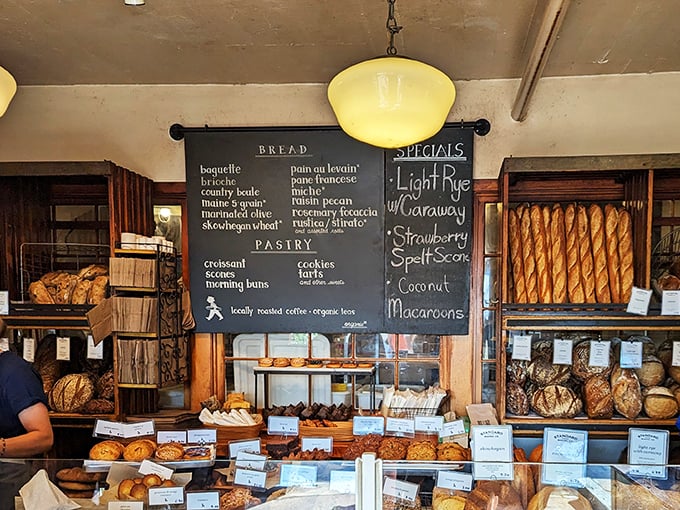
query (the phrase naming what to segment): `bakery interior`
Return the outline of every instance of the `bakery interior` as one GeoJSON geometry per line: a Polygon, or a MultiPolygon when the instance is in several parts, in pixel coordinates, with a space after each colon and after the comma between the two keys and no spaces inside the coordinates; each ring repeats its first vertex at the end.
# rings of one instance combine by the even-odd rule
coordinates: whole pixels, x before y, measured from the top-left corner
{"type": "MultiPolygon", "coordinates": [[[[680,40],[674,26],[680,7],[670,0],[589,2],[523,0],[511,3],[396,1],[395,16],[403,28],[394,39],[398,53],[436,66],[453,80],[457,94],[447,122],[489,120],[490,133],[474,137],[473,240],[470,273],[469,332],[463,335],[379,333],[365,334],[331,331],[199,333],[191,329],[190,314],[177,315],[172,336],[173,369],[113,374],[114,359],[137,359],[150,341],[125,344],[133,351],[114,351],[112,339],[104,340],[101,361],[85,356],[89,323],[83,314],[34,319],[13,305],[30,304],[28,286],[47,272],[41,243],[71,246],[66,252],[50,253],[73,275],[108,258],[127,232],[160,236],[168,243],[170,270],[188,280],[191,254],[187,216],[185,143],[169,136],[169,126],[270,128],[338,126],[326,95],[329,81],[346,66],[385,54],[387,2],[266,1],[253,5],[232,1],[205,0],[188,4],[174,0],[128,5],[124,0],[64,2],[6,0],[0,18],[0,65],[14,76],[19,87],[0,123],[0,245],[0,290],[8,290],[12,311],[6,318],[10,348],[21,352],[25,338],[36,338],[36,354],[47,358],[62,388],[75,381],[90,387],[88,402],[74,402],[56,390],[52,397],[56,445],[45,458],[32,460],[37,469],[46,466],[51,479],[93,492],[106,477],[81,471],[91,449],[109,438],[93,434],[96,419],[132,424],[153,419],[157,431],[217,428],[216,460],[193,460],[193,487],[220,487],[221,508],[243,508],[266,503],[267,492],[231,492],[229,442],[259,434],[264,450],[318,467],[320,474],[346,469],[344,453],[354,443],[358,453],[382,446],[375,436],[357,442],[348,429],[350,414],[378,412],[389,387],[422,392],[437,385],[447,393],[435,414],[467,418],[469,404],[493,404],[499,423],[512,427],[513,443],[530,460],[547,426],[588,432],[588,480],[612,479],[619,491],[603,497],[592,484],[577,490],[588,501],[577,508],[673,508],[676,470],[670,466],[665,479],[639,482],[609,466],[625,462],[631,427],[669,432],[668,465],[677,464],[677,389],[673,342],[680,339],[676,317],[659,314],[660,296],[679,278],[680,236],[680,143],[675,135],[680,127],[680,40]],[[551,215],[544,225],[562,224],[571,204],[590,220],[615,212],[620,224],[631,221],[629,284],[652,292],[649,317],[626,313],[624,296],[595,296],[591,309],[554,305],[572,301],[522,297],[515,258],[522,254],[521,220],[532,226],[532,212],[551,215]],[[633,378],[629,368],[619,386],[640,392],[632,408],[594,409],[593,399],[579,397],[594,367],[588,362],[580,375],[545,359],[556,340],[610,341],[612,361],[628,343],[642,343],[644,362],[633,378]],[[322,459],[302,457],[299,447],[266,434],[268,415],[296,412],[309,437],[335,436],[333,452],[322,459]],[[374,376],[322,375],[317,385],[305,376],[252,375],[264,358],[341,364],[338,370],[363,363],[375,368],[374,376]],[[258,423],[207,424],[198,418],[203,409],[223,409],[250,410],[258,423]],[[566,411],[555,416],[555,404],[533,404],[536,387],[559,386],[566,411]],[[512,359],[512,345],[531,337],[531,360],[512,359]],[[70,361],[55,360],[57,337],[70,337],[70,361]],[[271,378],[268,393],[255,398],[255,381],[271,378]],[[314,420],[343,424],[331,432],[314,430],[314,420]],[[103,252],[80,252],[89,244],[108,246],[103,252]],[[89,382],[70,376],[90,372],[89,382]]],[[[406,456],[412,441],[392,438],[383,448],[387,476],[420,484],[419,504],[436,508],[476,508],[463,494],[433,489],[438,471],[451,466],[386,460],[406,456]]],[[[470,451],[440,441],[443,462],[456,461],[471,473],[470,451]]],[[[515,472],[522,502],[506,508],[544,508],[546,501],[531,505],[521,464],[515,472]]],[[[613,389],[613,362],[597,374],[602,387],[613,389]]],[[[437,459],[438,448],[419,444],[415,459],[437,459]]],[[[384,508],[416,508],[416,503],[390,500],[384,508]]],[[[551,271],[552,264],[534,258],[535,265],[551,271]]],[[[80,277],[92,287],[98,274],[80,277]]],[[[168,290],[181,302],[181,287],[168,290]]],[[[136,445],[144,456],[150,445],[136,445]]]]}

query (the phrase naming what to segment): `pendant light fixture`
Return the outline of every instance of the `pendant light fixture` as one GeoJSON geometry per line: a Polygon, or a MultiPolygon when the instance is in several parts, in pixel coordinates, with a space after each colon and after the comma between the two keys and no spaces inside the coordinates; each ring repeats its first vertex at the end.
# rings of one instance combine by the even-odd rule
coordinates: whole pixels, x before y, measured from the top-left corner
{"type": "Polygon", "coordinates": [[[15,80],[11,74],[7,70],[0,66],[0,117],[2,117],[6,111],[17,89],[17,85],[15,80]]]}
{"type": "Polygon", "coordinates": [[[441,129],[455,100],[455,88],[451,79],[438,69],[425,63],[398,55],[394,43],[394,37],[403,27],[398,25],[394,15],[395,0],[388,0],[388,16],[386,26],[389,33],[389,44],[386,55],[361,62],[345,69],[336,75],[329,84],[327,93],[329,101],[341,128],[349,135],[363,142],[382,148],[395,148],[407,146],[428,139],[441,129]]]}

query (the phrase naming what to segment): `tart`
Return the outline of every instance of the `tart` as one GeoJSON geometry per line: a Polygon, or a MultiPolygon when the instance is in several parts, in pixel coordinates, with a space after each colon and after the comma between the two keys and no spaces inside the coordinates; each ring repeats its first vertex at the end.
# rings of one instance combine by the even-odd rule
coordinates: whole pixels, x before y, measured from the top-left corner
{"type": "Polygon", "coordinates": [[[286,367],[290,365],[290,360],[287,358],[275,358],[273,362],[273,366],[276,367],[286,367]]]}
{"type": "Polygon", "coordinates": [[[182,458],[184,454],[184,449],[183,445],[177,442],[170,442],[159,445],[156,450],[155,457],[160,460],[168,461],[177,460],[182,458]]]}
{"type": "Polygon", "coordinates": [[[327,369],[328,368],[339,368],[341,367],[341,363],[337,362],[330,362],[325,365],[327,369]]]}
{"type": "Polygon", "coordinates": [[[91,460],[118,460],[123,454],[125,448],[122,443],[114,440],[106,440],[94,445],[90,450],[89,455],[91,460]]]}
{"type": "Polygon", "coordinates": [[[304,367],[306,364],[306,360],[303,358],[292,358],[290,362],[290,366],[298,368],[300,367],[304,367]]]}
{"type": "Polygon", "coordinates": [[[263,358],[258,359],[258,365],[261,367],[271,367],[275,361],[271,358],[267,357],[263,358]]]}
{"type": "Polygon", "coordinates": [[[155,449],[153,441],[143,439],[133,441],[125,447],[123,454],[123,458],[128,461],[139,462],[154,456],[155,449]]]}

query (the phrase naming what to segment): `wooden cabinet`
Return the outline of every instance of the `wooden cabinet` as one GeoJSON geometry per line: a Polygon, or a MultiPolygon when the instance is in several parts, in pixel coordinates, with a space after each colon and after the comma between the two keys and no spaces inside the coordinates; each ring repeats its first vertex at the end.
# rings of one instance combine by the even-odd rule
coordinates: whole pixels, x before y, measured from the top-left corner
{"type": "MultiPolygon", "coordinates": [[[[607,272],[612,293],[574,300],[569,292],[559,299],[557,292],[558,284],[547,293],[535,293],[533,299],[521,295],[519,281],[530,272],[546,271],[544,285],[552,285],[560,271],[552,271],[553,265],[565,263],[554,247],[559,243],[567,243],[563,233],[551,240],[551,220],[556,221],[550,212],[557,208],[564,211],[568,206],[596,212],[614,209],[631,219],[632,285],[649,290],[655,278],[659,254],[654,248],[660,239],[680,226],[680,154],[662,155],[600,156],[533,158],[509,158],[504,161],[500,177],[503,213],[502,217],[501,307],[498,325],[502,342],[497,351],[498,379],[497,405],[502,422],[511,424],[530,433],[539,433],[545,424],[562,424],[613,433],[625,431],[630,425],[671,427],[675,420],[651,420],[642,414],[634,421],[615,415],[613,419],[593,420],[582,413],[573,419],[545,419],[531,411],[529,416],[515,416],[507,411],[507,363],[512,355],[513,341],[516,335],[553,339],[580,332],[593,338],[626,338],[633,334],[647,335],[659,342],[670,339],[680,340],[680,322],[676,316],[660,316],[658,296],[653,299],[648,316],[635,315],[625,312],[629,296],[613,292],[613,286],[621,283],[621,273],[607,272]],[[530,230],[528,237],[522,237],[512,223],[533,208],[542,219],[547,238],[542,239],[544,260],[539,261],[537,252],[528,254],[527,244],[536,250],[535,237],[540,229],[530,230]],[[518,264],[513,266],[513,253],[522,255],[518,264]],[[534,257],[525,267],[522,263],[528,255],[534,257]]],[[[609,256],[601,260],[599,268],[593,255],[594,245],[608,240],[596,239],[597,220],[585,215],[588,247],[575,246],[582,251],[590,249],[591,271],[611,271],[609,256]]],[[[562,286],[571,274],[564,265],[562,286]]],[[[578,263],[588,264],[586,259],[579,259],[578,263]]]]}

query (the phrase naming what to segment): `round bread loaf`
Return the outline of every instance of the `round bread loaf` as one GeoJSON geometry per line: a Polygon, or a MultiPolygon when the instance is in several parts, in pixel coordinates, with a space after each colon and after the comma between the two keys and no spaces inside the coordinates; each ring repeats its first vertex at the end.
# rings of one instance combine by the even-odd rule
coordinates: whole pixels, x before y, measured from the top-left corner
{"type": "Polygon", "coordinates": [[[492,508],[499,510],[523,510],[523,508],[519,495],[509,482],[505,481],[480,480],[476,484],[474,489],[469,493],[466,505],[464,510],[486,510],[492,508]]]}
{"type": "Polygon", "coordinates": [[[571,389],[558,385],[550,385],[536,391],[532,397],[531,406],[536,413],[547,418],[556,418],[561,419],[568,418],[572,418],[581,412],[583,407],[583,403],[571,389]]]}
{"type": "Polygon", "coordinates": [[[614,410],[614,403],[611,389],[609,381],[604,376],[592,376],[584,384],[584,392],[585,411],[589,418],[612,418],[614,410]]]}
{"type": "Polygon", "coordinates": [[[581,494],[577,490],[570,487],[558,486],[545,486],[531,499],[526,510],[592,510],[592,506],[588,500],[581,494]]]}
{"type": "Polygon", "coordinates": [[[634,369],[642,386],[649,387],[656,386],[662,383],[665,378],[665,369],[660,359],[653,355],[648,355],[643,357],[642,366],[634,369]]]}
{"type": "Polygon", "coordinates": [[[506,381],[509,383],[514,383],[518,385],[523,386],[527,379],[527,371],[529,363],[525,360],[516,360],[508,359],[506,366],[506,381]]]}
{"type": "Polygon", "coordinates": [[[87,374],[82,373],[80,374],[69,374],[59,379],[54,385],[49,395],[49,404],[52,409],[59,412],[75,412],[81,409],[94,395],[94,385],[87,374]]]}
{"type": "Polygon", "coordinates": [[[556,365],[552,363],[552,360],[545,355],[540,355],[533,359],[528,368],[528,378],[540,386],[557,385],[564,385],[569,379],[571,375],[571,370],[569,365],[556,365]]]}
{"type": "Polygon", "coordinates": [[[42,338],[36,351],[34,361],[34,368],[40,375],[43,385],[43,389],[46,395],[48,395],[56,382],[61,376],[61,362],[56,359],[56,334],[48,334],[42,338]]]}
{"type": "Polygon", "coordinates": [[[672,391],[665,387],[655,386],[646,389],[644,400],[644,411],[650,418],[662,420],[674,417],[678,414],[678,403],[672,391]]]}
{"type": "Polygon", "coordinates": [[[113,370],[108,370],[97,379],[96,387],[96,391],[99,398],[104,399],[110,400],[114,400],[115,387],[114,382],[114,377],[113,370]]]}
{"type": "Polygon", "coordinates": [[[635,371],[631,369],[623,369],[617,366],[613,370],[610,381],[615,410],[628,419],[634,419],[642,412],[643,403],[640,384],[635,371]]]}
{"type": "Polygon", "coordinates": [[[607,366],[590,366],[590,354],[591,340],[586,340],[579,343],[573,347],[572,356],[572,373],[579,380],[584,381],[594,375],[602,375],[608,378],[611,373],[613,365],[613,355],[610,348],[609,358],[609,362],[607,366]]]}
{"type": "Polygon", "coordinates": [[[553,355],[554,345],[553,340],[545,339],[539,339],[532,342],[532,347],[531,351],[532,359],[538,356],[544,356],[552,360],[553,355]]]}
{"type": "Polygon", "coordinates": [[[86,414],[109,414],[114,413],[115,409],[114,401],[103,399],[98,398],[87,401],[83,407],[82,405],[81,411],[86,414]]]}
{"type": "Polygon", "coordinates": [[[509,413],[514,415],[523,416],[527,415],[530,409],[529,400],[525,391],[520,385],[513,383],[508,383],[506,390],[506,408],[509,413]]]}
{"type": "Polygon", "coordinates": [[[666,369],[668,370],[668,374],[675,382],[680,383],[680,366],[670,366],[666,369]]]}
{"type": "Polygon", "coordinates": [[[657,356],[663,364],[667,371],[672,366],[673,340],[666,340],[661,343],[657,349],[657,356]]]}

